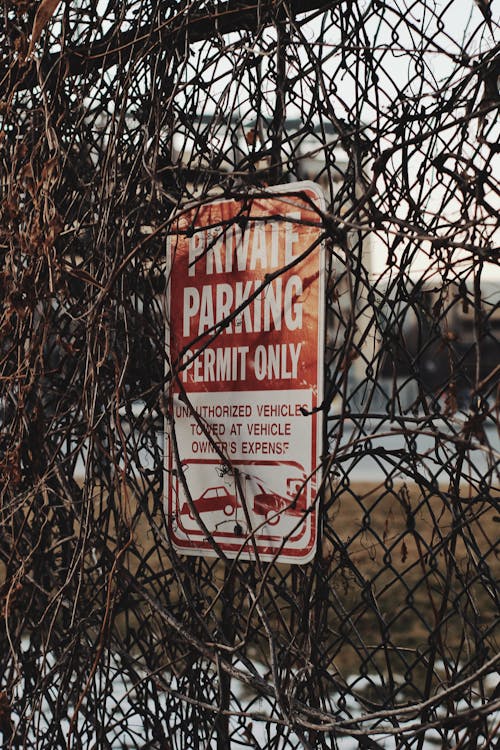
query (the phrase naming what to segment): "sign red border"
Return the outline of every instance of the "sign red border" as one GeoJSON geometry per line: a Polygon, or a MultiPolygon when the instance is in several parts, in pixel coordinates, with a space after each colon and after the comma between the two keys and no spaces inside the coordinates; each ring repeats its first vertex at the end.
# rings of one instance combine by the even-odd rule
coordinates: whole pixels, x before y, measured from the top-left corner
{"type": "Polygon", "coordinates": [[[325,262],[321,215],[325,203],[319,187],[310,181],[272,188],[242,200],[218,200],[185,210],[177,219],[167,245],[167,341],[170,382],[165,477],[168,532],[175,549],[185,554],[304,563],[314,556],[318,534],[317,494],[321,476],[320,456],[322,436],[323,359],[325,318],[325,262]]]}

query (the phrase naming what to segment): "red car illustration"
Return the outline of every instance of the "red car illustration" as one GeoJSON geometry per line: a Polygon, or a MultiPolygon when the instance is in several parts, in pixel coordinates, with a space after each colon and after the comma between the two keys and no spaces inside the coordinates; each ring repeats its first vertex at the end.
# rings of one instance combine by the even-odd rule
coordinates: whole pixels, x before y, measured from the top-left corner
{"type": "MultiPolygon", "coordinates": [[[[236,509],[239,505],[235,495],[230,493],[226,486],[219,486],[206,489],[200,497],[193,500],[195,506],[200,514],[208,512],[219,511],[223,511],[225,515],[229,516],[233,515],[236,509]]],[[[181,514],[187,514],[193,519],[194,517],[187,501],[182,507],[181,514]]]]}
{"type": "MultiPolygon", "coordinates": [[[[258,492],[253,495],[253,510],[255,514],[264,516],[270,525],[274,525],[278,523],[283,512],[287,515],[301,516],[305,510],[305,495],[301,494],[296,498],[297,492],[290,493],[287,497],[281,495],[265,487],[261,482],[257,482],[258,492]]],[[[298,480],[301,485],[302,483],[298,480]]]]}

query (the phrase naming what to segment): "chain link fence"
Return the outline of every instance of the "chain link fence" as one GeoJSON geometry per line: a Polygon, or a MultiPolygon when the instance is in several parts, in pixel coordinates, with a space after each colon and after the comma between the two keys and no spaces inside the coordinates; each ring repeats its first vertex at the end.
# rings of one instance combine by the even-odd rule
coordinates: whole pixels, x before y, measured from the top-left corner
{"type": "Polygon", "coordinates": [[[498,27],[494,4],[483,0],[389,0],[174,2],[104,0],[100,3],[3,0],[5,54],[0,66],[1,288],[0,347],[0,641],[0,734],[5,748],[148,748],[178,750],[209,748],[412,748],[492,748],[499,733],[500,703],[498,684],[499,375],[500,275],[498,268],[498,27]],[[164,424],[171,373],[165,345],[166,241],[185,208],[221,198],[246,199],[252,192],[306,179],[321,185],[327,208],[317,212],[327,254],[323,475],[320,500],[321,539],[312,563],[297,565],[180,556],[170,542],[164,508],[164,424]]]}

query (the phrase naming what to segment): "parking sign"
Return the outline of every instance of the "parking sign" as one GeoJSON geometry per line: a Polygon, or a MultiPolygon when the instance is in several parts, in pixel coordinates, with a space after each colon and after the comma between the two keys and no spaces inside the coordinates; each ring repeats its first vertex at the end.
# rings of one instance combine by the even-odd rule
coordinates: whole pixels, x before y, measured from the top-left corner
{"type": "Polygon", "coordinates": [[[320,406],[323,392],[324,303],[324,251],[320,213],[323,209],[323,197],[315,183],[305,182],[283,186],[240,200],[220,200],[189,209],[179,216],[168,242],[168,334],[170,386],[165,476],[168,532],[176,549],[183,553],[304,563],[314,556],[318,533],[317,492],[319,484],[322,423],[320,406]]]}

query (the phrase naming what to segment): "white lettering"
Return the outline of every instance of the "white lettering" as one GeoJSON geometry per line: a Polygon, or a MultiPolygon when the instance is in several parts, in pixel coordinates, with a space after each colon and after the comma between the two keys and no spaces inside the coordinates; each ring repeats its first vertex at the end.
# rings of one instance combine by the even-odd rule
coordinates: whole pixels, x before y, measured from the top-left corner
{"type": "Polygon", "coordinates": [[[267,365],[266,347],[262,345],[258,345],[255,350],[254,365],[254,369],[255,375],[257,380],[263,380],[266,376],[266,363],[267,365]]]}
{"type": "Polygon", "coordinates": [[[248,252],[250,236],[250,232],[247,226],[243,232],[239,224],[234,224],[234,231],[235,249],[237,261],[237,267],[238,271],[243,271],[247,270],[247,264],[248,252]]]}
{"type": "Polygon", "coordinates": [[[282,287],[282,278],[278,277],[273,283],[266,286],[264,300],[264,331],[277,330],[281,330],[281,309],[282,287]],[[274,328],[271,328],[271,316],[274,323],[274,328]]]}
{"type": "Polygon", "coordinates": [[[196,270],[196,260],[203,254],[205,247],[205,232],[199,231],[189,238],[189,263],[188,276],[195,276],[196,270]]]}
{"type": "MultiPolygon", "coordinates": [[[[237,310],[245,304],[254,290],[251,288],[257,286],[251,281],[246,282],[236,282],[235,289],[235,310],[237,310]]],[[[243,322],[245,322],[245,332],[253,332],[252,324],[251,311],[250,307],[247,303],[243,310],[235,319],[235,332],[241,332],[243,328],[243,322]]]]}
{"type": "MultiPolygon", "coordinates": [[[[216,286],[216,322],[219,323],[223,321],[231,315],[231,311],[233,300],[233,287],[229,284],[220,284],[216,286]]],[[[232,333],[232,326],[229,324],[226,328],[227,333],[232,333]]]]}
{"type": "Polygon", "coordinates": [[[302,303],[295,301],[302,293],[302,279],[296,275],[291,276],[286,285],[284,299],[284,310],[285,324],[288,330],[302,329],[302,303]]]}
{"type": "Polygon", "coordinates": [[[229,324],[223,329],[226,334],[259,332],[280,331],[284,325],[290,331],[301,329],[303,324],[302,280],[297,274],[284,281],[282,276],[266,284],[262,291],[250,303],[249,300],[261,285],[260,281],[238,281],[233,285],[226,283],[201,286],[201,292],[195,287],[184,288],[183,311],[183,337],[188,338],[210,330],[240,310],[233,323],[229,324]]]}
{"type": "Polygon", "coordinates": [[[293,379],[297,378],[299,358],[302,346],[302,342],[296,345],[290,343],[290,355],[292,362],[291,361],[292,367],[291,378],[293,379]]]}
{"type": "Polygon", "coordinates": [[[218,226],[207,230],[197,230],[188,240],[189,276],[195,276],[199,268],[199,258],[205,257],[205,273],[209,275],[230,273],[236,268],[240,273],[249,270],[278,268],[283,262],[288,265],[300,257],[300,252],[296,252],[296,246],[299,242],[299,234],[298,223],[301,219],[301,211],[291,211],[283,215],[284,221],[266,221],[262,218],[245,221],[243,227],[237,223],[218,226]]]}
{"type": "Polygon", "coordinates": [[[296,344],[291,344],[263,345],[258,345],[255,350],[253,365],[255,376],[257,380],[261,381],[265,379],[272,380],[287,380],[296,379],[298,375],[298,366],[302,343],[296,344]]]}
{"type": "Polygon", "coordinates": [[[185,287],[184,292],[184,300],[183,309],[184,313],[183,318],[183,337],[191,337],[191,318],[195,316],[198,313],[200,304],[200,296],[198,290],[193,287],[185,287]]]}
{"type": "Polygon", "coordinates": [[[250,265],[250,270],[255,270],[257,266],[257,262],[259,262],[261,269],[267,269],[267,263],[266,230],[265,225],[262,221],[261,223],[255,223],[253,235],[253,241],[250,265]]]}
{"type": "Polygon", "coordinates": [[[288,220],[285,224],[285,264],[287,265],[293,262],[298,256],[295,256],[293,250],[293,245],[297,243],[299,239],[299,235],[297,231],[294,231],[295,224],[290,220],[300,221],[301,217],[300,211],[287,213],[287,218],[288,220]]]}
{"type": "Polygon", "coordinates": [[[206,256],[206,272],[208,276],[214,273],[214,262],[215,264],[215,273],[223,273],[223,266],[221,253],[225,240],[224,232],[218,234],[216,229],[210,231],[210,240],[206,256]]]}
{"type": "Polygon", "coordinates": [[[271,222],[271,267],[277,268],[279,263],[279,232],[280,224],[277,222],[271,222]]]}
{"type": "Polygon", "coordinates": [[[249,351],[249,346],[240,346],[238,347],[223,347],[216,349],[208,347],[195,354],[189,349],[184,356],[185,367],[182,375],[184,383],[190,380],[194,382],[216,383],[222,381],[244,381],[247,377],[247,355],[249,351]]]}
{"type": "Polygon", "coordinates": [[[200,308],[198,332],[199,336],[204,330],[212,328],[214,324],[214,313],[213,302],[212,287],[207,285],[202,288],[200,308]]]}

